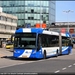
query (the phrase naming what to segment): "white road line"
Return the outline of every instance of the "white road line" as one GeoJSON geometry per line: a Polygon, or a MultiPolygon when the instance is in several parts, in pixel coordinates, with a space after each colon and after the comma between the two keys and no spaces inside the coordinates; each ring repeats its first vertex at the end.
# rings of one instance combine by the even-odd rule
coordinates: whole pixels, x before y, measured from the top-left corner
{"type": "Polygon", "coordinates": [[[73,64],[74,66],[75,64],[75,63],[73,64]]]}
{"type": "MultiPolygon", "coordinates": [[[[57,71],[54,72],[56,73],[61,72],[59,71],[61,70],[57,70],[57,71]]],[[[65,67],[63,68],[61,69],[63,70],[68,69],[65,67]]],[[[72,67],[72,65],[67,66],[70,67],[72,67]]],[[[73,64],[74,66],[75,64],[75,63],[73,64]]]]}
{"type": "Polygon", "coordinates": [[[67,69],[65,68],[67,67],[63,68],[61,69],[63,70],[67,69]]]}
{"type": "Polygon", "coordinates": [[[61,72],[59,71],[61,70],[57,70],[57,71],[54,72],[56,73],[61,72]]]}
{"type": "Polygon", "coordinates": [[[72,67],[72,65],[67,66],[70,67],[72,67]]]}

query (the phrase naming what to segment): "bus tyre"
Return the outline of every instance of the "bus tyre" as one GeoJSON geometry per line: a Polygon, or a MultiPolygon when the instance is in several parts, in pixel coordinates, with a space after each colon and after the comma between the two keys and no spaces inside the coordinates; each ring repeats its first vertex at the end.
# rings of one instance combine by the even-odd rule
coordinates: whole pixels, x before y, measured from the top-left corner
{"type": "Polygon", "coordinates": [[[46,50],[44,50],[44,59],[46,59],[46,50]]]}
{"type": "Polygon", "coordinates": [[[58,48],[56,51],[56,57],[58,57],[58,48]]]}

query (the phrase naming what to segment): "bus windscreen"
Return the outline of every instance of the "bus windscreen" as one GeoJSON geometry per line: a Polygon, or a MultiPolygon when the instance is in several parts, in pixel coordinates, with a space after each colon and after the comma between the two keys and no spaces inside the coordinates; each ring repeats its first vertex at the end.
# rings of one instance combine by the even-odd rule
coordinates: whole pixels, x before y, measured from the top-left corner
{"type": "Polygon", "coordinates": [[[14,48],[19,48],[32,49],[36,48],[36,33],[16,33],[14,39],[14,48]]]}

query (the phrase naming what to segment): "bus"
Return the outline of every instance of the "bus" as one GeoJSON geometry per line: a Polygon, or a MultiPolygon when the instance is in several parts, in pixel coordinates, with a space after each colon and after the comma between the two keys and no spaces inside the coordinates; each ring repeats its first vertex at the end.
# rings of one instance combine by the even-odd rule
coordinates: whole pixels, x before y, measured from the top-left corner
{"type": "Polygon", "coordinates": [[[39,28],[20,28],[16,30],[14,36],[14,46],[13,57],[16,58],[33,58],[40,59],[42,58],[47,59],[45,58],[56,56],[56,57],[60,55],[69,54],[70,54],[72,50],[71,39],[70,34],[68,33],[62,33],[51,31],[45,29],[39,28]]]}

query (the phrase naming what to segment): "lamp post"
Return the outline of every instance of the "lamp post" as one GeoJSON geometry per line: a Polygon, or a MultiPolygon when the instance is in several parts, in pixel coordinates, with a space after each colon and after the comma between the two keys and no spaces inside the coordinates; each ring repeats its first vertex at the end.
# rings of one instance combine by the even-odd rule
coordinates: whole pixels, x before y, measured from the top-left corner
{"type": "Polygon", "coordinates": [[[69,17],[69,13],[74,12],[70,10],[65,10],[67,11],[62,11],[65,12],[67,15],[67,19],[68,29],[68,33],[69,31],[69,19],[68,21],[69,17]]]}
{"type": "Polygon", "coordinates": [[[42,4],[40,0],[40,26],[42,29],[42,4]]]}

